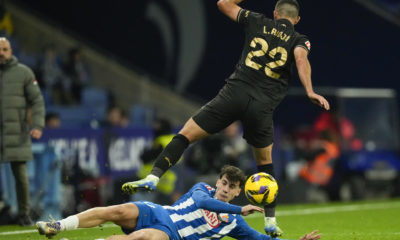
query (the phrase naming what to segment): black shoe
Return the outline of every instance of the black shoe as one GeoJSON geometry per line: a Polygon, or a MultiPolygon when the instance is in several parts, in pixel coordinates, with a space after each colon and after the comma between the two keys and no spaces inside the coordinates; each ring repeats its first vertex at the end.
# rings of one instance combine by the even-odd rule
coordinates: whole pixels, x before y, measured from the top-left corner
{"type": "Polygon", "coordinates": [[[21,215],[20,217],[19,215],[17,221],[18,225],[23,226],[33,226],[33,223],[29,215],[21,215]]]}
{"type": "Polygon", "coordinates": [[[0,211],[0,225],[6,225],[15,224],[15,217],[12,216],[11,212],[11,208],[8,206],[4,206],[0,211]]]}

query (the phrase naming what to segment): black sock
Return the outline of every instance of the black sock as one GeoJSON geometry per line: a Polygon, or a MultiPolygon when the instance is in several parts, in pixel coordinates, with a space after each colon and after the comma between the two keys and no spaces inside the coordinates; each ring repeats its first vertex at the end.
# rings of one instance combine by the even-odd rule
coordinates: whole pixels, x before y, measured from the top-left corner
{"type": "Polygon", "coordinates": [[[155,163],[151,172],[151,174],[156,175],[154,176],[160,177],[171,167],[175,165],[176,163],[180,158],[185,150],[189,145],[189,140],[184,136],[180,134],[177,134],[165,148],[158,156],[155,160],[155,163]]]}
{"type": "MultiPolygon", "coordinates": [[[[266,217],[275,217],[275,212],[276,202],[276,198],[273,202],[264,206],[264,212],[266,217]]],[[[264,172],[269,174],[274,177],[275,177],[273,164],[272,163],[270,164],[261,165],[257,166],[259,172],[264,172]]]]}
{"type": "Polygon", "coordinates": [[[273,176],[274,178],[275,176],[274,171],[274,167],[272,163],[271,164],[259,165],[257,167],[259,172],[264,172],[269,174],[273,176]]]}

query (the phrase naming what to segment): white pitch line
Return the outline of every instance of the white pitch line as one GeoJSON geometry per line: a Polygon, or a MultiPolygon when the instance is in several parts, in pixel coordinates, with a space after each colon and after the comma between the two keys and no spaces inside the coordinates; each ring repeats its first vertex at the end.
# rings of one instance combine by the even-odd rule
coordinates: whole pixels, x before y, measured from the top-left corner
{"type": "Polygon", "coordinates": [[[369,209],[372,210],[378,209],[399,208],[400,206],[400,202],[394,202],[392,203],[378,203],[372,204],[352,205],[342,206],[324,207],[305,209],[288,210],[282,211],[277,211],[277,216],[282,216],[303,215],[307,215],[323,213],[343,212],[356,211],[369,209]]]}
{"type": "Polygon", "coordinates": [[[37,232],[37,230],[19,230],[17,231],[1,232],[0,235],[8,235],[23,234],[37,232]]]}
{"type": "MultiPolygon", "coordinates": [[[[304,215],[308,215],[326,213],[344,212],[364,210],[367,209],[373,210],[378,209],[399,208],[400,206],[400,200],[399,202],[379,203],[371,203],[358,205],[334,206],[326,207],[308,208],[304,209],[284,210],[276,211],[276,216],[287,216],[304,215]]],[[[248,216],[244,218],[254,218],[259,217],[259,214],[255,214],[248,216]]]]}
{"type": "MultiPolygon", "coordinates": [[[[28,230],[20,230],[14,231],[2,232],[1,231],[0,236],[5,235],[16,235],[21,234],[34,233],[38,231],[37,229],[32,229],[28,230]]],[[[118,226],[114,224],[108,223],[109,224],[105,224],[98,228],[103,228],[118,227],[118,226]]],[[[85,228],[81,228],[79,229],[73,229],[76,230],[82,230],[85,228]]]]}

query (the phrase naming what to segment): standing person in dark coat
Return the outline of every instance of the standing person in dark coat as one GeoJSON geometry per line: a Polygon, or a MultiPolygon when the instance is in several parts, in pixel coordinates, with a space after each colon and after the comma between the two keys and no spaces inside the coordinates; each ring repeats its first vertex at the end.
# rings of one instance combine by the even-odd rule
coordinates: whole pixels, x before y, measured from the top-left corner
{"type": "Polygon", "coordinates": [[[29,184],[26,169],[26,162],[33,159],[31,147],[31,136],[36,139],[40,138],[44,127],[45,113],[44,101],[32,70],[24,64],[19,63],[16,57],[12,55],[12,49],[9,40],[1,36],[0,41],[0,163],[10,162],[16,183],[16,189],[18,201],[18,224],[24,226],[33,225],[30,218],[29,193],[29,184]],[[32,107],[32,129],[29,128],[27,118],[27,109],[32,107]]]}

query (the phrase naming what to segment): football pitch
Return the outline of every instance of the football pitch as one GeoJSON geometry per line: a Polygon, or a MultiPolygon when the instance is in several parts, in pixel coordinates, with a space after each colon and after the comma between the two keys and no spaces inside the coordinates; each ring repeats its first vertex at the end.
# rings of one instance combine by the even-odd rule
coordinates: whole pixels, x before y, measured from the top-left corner
{"type": "MultiPolygon", "coordinates": [[[[400,199],[393,199],[391,200],[368,201],[358,202],[319,204],[291,205],[280,205],[277,209],[277,216],[281,227],[284,231],[284,239],[297,239],[300,236],[317,228],[322,235],[321,239],[332,240],[341,240],[345,239],[354,240],[389,240],[400,239],[400,199]]],[[[67,232],[63,232],[53,238],[54,239],[66,238],[69,240],[92,240],[105,238],[113,234],[118,234],[122,233],[118,227],[108,222],[102,226],[91,229],[80,229],[67,232]]],[[[0,226],[0,240],[26,240],[47,239],[43,236],[39,235],[34,227],[21,227],[13,225],[7,226],[0,226]]],[[[259,214],[255,214],[245,218],[249,225],[263,233],[263,215],[259,214]]],[[[227,237],[224,240],[232,239],[227,237]]]]}

